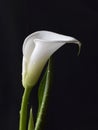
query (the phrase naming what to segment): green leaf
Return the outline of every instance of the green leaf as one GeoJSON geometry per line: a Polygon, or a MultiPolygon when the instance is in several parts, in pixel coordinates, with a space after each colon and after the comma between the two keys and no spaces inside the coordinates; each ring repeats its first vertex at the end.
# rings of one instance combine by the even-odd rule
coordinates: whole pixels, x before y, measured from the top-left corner
{"type": "Polygon", "coordinates": [[[34,123],[33,118],[32,107],[30,110],[30,115],[28,125],[28,130],[34,130],[34,123]]]}
{"type": "Polygon", "coordinates": [[[41,130],[44,122],[44,120],[46,113],[48,100],[51,83],[52,73],[52,61],[50,57],[48,64],[47,69],[40,84],[38,92],[38,104],[39,102],[38,113],[37,118],[35,126],[35,130],[41,130]]]}
{"type": "Polygon", "coordinates": [[[42,102],[44,93],[46,81],[47,73],[47,69],[44,75],[42,80],[41,81],[38,91],[38,110],[39,112],[42,102]]]}

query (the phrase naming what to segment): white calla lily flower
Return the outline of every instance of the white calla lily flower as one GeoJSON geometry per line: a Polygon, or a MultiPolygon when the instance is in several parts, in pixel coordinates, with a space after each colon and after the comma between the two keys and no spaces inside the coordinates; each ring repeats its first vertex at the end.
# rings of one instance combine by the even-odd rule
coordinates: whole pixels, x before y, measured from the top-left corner
{"type": "Polygon", "coordinates": [[[22,72],[22,82],[24,87],[27,88],[25,87],[30,87],[30,88],[34,86],[37,82],[44,67],[46,63],[52,54],[56,51],[62,46],[67,43],[74,43],[79,45],[79,49],[80,47],[80,42],[76,39],[72,37],[63,35],[48,31],[38,31],[34,33],[33,33],[26,38],[23,45],[23,55],[22,72]]]}

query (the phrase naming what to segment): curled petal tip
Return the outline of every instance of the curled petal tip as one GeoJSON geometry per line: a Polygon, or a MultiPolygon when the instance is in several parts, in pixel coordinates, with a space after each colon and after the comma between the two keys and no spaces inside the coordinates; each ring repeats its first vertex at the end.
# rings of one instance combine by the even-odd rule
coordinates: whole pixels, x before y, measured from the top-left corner
{"type": "Polygon", "coordinates": [[[79,56],[81,49],[81,45],[82,45],[80,41],[77,40],[76,44],[78,45],[78,54],[77,55],[79,56]]]}

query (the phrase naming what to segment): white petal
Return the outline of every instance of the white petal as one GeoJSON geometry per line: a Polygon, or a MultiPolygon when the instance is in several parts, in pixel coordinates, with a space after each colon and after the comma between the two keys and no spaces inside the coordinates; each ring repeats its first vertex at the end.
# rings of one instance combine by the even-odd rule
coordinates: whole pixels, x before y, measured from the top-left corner
{"type": "Polygon", "coordinates": [[[31,37],[31,35],[27,37],[24,42],[23,47],[23,54],[28,61],[35,47],[35,43],[33,42],[34,38],[35,37],[31,37]]]}
{"type": "Polygon", "coordinates": [[[30,35],[29,36],[27,39],[30,38],[34,39],[38,39],[48,41],[66,41],[66,42],[70,40],[71,41],[73,41],[75,38],[68,36],[60,34],[55,33],[50,31],[38,31],[34,33],[33,33],[30,35]]]}
{"type": "Polygon", "coordinates": [[[27,69],[27,62],[24,56],[23,55],[22,66],[22,82],[24,86],[25,77],[26,79],[27,69]]]}
{"type": "Polygon", "coordinates": [[[23,45],[23,54],[27,60],[30,58],[31,54],[33,51],[35,47],[35,44],[38,43],[33,41],[38,40],[42,41],[42,44],[48,42],[48,43],[51,42],[57,42],[61,44],[61,42],[70,43],[76,43],[77,41],[78,40],[72,37],[63,35],[48,31],[38,31],[34,33],[33,33],[26,38],[23,45]]]}
{"type": "Polygon", "coordinates": [[[24,40],[23,50],[23,54],[25,58],[25,60],[23,57],[23,76],[24,74],[23,78],[23,82],[24,86],[26,86],[30,87],[35,85],[38,80],[41,73],[46,63],[50,56],[62,46],[67,43],[74,43],[79,45],[79,49],[80,47],[80,42],[76,39],[72,37],[59,34],[47,31],[39,31],[34,33],[33,33],[27,37],[25,41],[24,40]]]}

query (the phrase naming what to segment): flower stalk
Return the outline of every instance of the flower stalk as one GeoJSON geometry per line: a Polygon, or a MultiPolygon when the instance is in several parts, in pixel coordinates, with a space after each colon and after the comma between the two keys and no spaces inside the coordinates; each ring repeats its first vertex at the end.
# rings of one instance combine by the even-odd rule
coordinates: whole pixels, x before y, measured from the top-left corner
{"type": "Polygon", "coordinates": [[[20,119],[19,126],[19,130],[26,130],[27,126],[27,113],[28,109],[27,111],[28,107],[28,103],[31,90],[30,88],[25,88],[24,91],[22,99],[21,107],[20,114],[20,119]]]}

